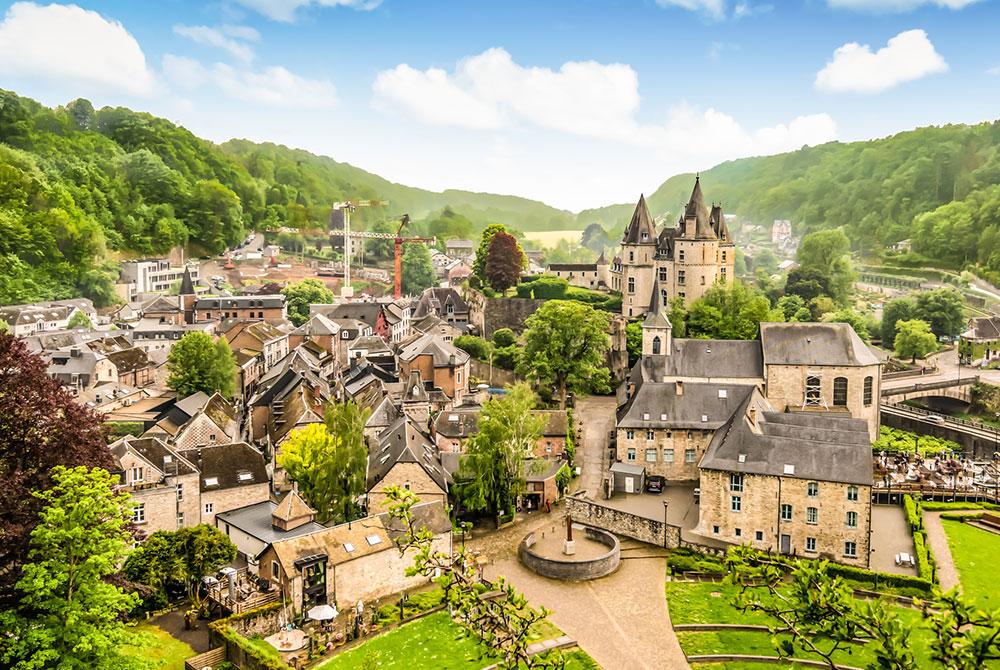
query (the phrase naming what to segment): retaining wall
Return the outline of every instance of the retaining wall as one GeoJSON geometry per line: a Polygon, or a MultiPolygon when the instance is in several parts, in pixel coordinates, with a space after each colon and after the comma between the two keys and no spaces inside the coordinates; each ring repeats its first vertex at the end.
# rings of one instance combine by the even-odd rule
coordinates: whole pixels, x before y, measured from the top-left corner
{"type": "Polygon", "coordinates": [[[567,512],[572,519],[585,525],[593,526],[616,534],[666,548],[677,548],[681,542],[681,527],[605,506],[581,496],[571,496],[566,498],[567,512]]]}
{"type": "Polygon", "coordinates": [[[519,558],[526,567],[540,575],[551,578],[568,581],[581,581],[599,578],[612,573],[620,566],[620,547],[617,538],[613,535],[596,528],[585,527],[584,532],[587,538],[608,547],[609,551],[603,555],[589,560],[563,560],[541,556],[533,552],[532,548],[535,541],[534,532],[528,534],[521,542],[518,550],[519,558]]]}

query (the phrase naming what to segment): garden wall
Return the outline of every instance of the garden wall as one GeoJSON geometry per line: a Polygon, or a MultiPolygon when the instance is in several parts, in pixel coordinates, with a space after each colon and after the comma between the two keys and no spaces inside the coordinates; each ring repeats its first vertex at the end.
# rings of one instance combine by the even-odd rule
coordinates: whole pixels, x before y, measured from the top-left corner
{"type": "Polygon", "coordinates": [[[534,532],[527,534],[520,544],[518,551],[520,561],[531,570],[543,576],[560,580],[579,581],[594,579],[611,574],[620,566],[620,549],[618,539],[613,535],[598,528],[584,527],[584,533],[588,539],[608,547],[609,551],[598,557],[587,560],[573,560],[573,557],[568,557],[564,560],[542,556],[532,551],[535,540],[534,532]]]}
{"type": "Polygon", "coordinates": [[[567,512],[574,521],[599,528],[612,533],[662,547],[673,548],[680,546],[681,540],[681,527],[608,507],[579,495],[566,497],[567,512]]]}

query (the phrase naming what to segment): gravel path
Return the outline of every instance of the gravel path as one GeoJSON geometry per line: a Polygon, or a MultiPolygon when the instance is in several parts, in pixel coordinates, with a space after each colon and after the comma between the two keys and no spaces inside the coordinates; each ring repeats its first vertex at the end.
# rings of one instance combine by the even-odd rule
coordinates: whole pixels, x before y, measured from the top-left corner
{"type": "Polygon", "coordinates": [[[941,512],[924,512],[923,517],[929,545],[937,566],[937,575],[942,589],[946,591],[960,585],[958,573],[954,564],[945,532],[940,518],[941,512]]]}

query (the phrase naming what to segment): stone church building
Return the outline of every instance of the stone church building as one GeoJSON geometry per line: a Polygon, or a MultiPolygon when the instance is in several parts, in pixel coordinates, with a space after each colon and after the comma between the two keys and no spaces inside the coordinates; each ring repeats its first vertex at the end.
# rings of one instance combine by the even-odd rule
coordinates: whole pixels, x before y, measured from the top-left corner
{"type": "Polygon", "coordinates": [[[624,234],[620,254],[611,266],[611,289],[622,293],[622,314],[629,319],[645,314],[654,281],[658,282],[661,302],[665,307],[673,298],[681,297],[686,305],[699,298],[717,282],[731,284],[734,276],[735,246],[719,205],[706,206],[699,179],[697,178],[690,198],[675,227],[667,227],[657,234],[655,222],[642,195],[624,234]]]}

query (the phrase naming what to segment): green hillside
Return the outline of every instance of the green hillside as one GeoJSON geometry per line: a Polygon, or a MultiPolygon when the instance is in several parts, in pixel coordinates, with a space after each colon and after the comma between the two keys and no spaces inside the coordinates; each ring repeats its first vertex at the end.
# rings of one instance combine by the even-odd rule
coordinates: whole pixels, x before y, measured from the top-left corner
{"type": "MultiPolygon", "coordinates": [[[[857,249],[872,249],[913,236],[916,250],[932,258],[940,254],[941,236],[920,232],[929,224],[915,225],[915,217],[955,201],[975,200],[978,213],[990,187],[1000,183],[1000,122],[973,126],[959,125],[923,128],[872,141],[827,144],[778,155],[729,161],[702,173],[702,185],[707,198],[723,203],[724,210],[766,225],[776,218],[793,220],[798,232],[843,227],[857,249]]],[[[669,214],[674,218],[690,193],[694,174],[673,175],[646,199],[654,215],[669,214]]],[[[596,221],[615,231],[623,227],[632,212],[634,202],[581,212],[577,217],[581,225],[596,221]]],[[[973,243],[948,259],[952,264],[976,261],[982,250],[973,243]]],[[[996,212],[975,217],[982,227],[1000,225],[996,212]]]]}
{"type": "Polygon", "coordinates": [[[87,295],[102,305],[113,300],[112,284],[117,272],[111,256],[161,254],[181,243],[195,253],[218,253],[251,230],[283,225],[306,227],[325,226],[332,202],[353,199],[388,199],[388,207],[360,211],[356,219],[359,228],[385,217],[404,213],[434,221],[414,223],[415,230],[441,224],[441,218],[459,220],[472,234],[494,220],[523,231],[573,227],[576,219],[571,213],[523,198],[456,191],[437,193],[395,184],[347,164],[286,147],[235,140],[219,147],[164,119],[123,108],[96,109],[84,99],[53,109],[0,89],[0,304],[87,295]]]}

